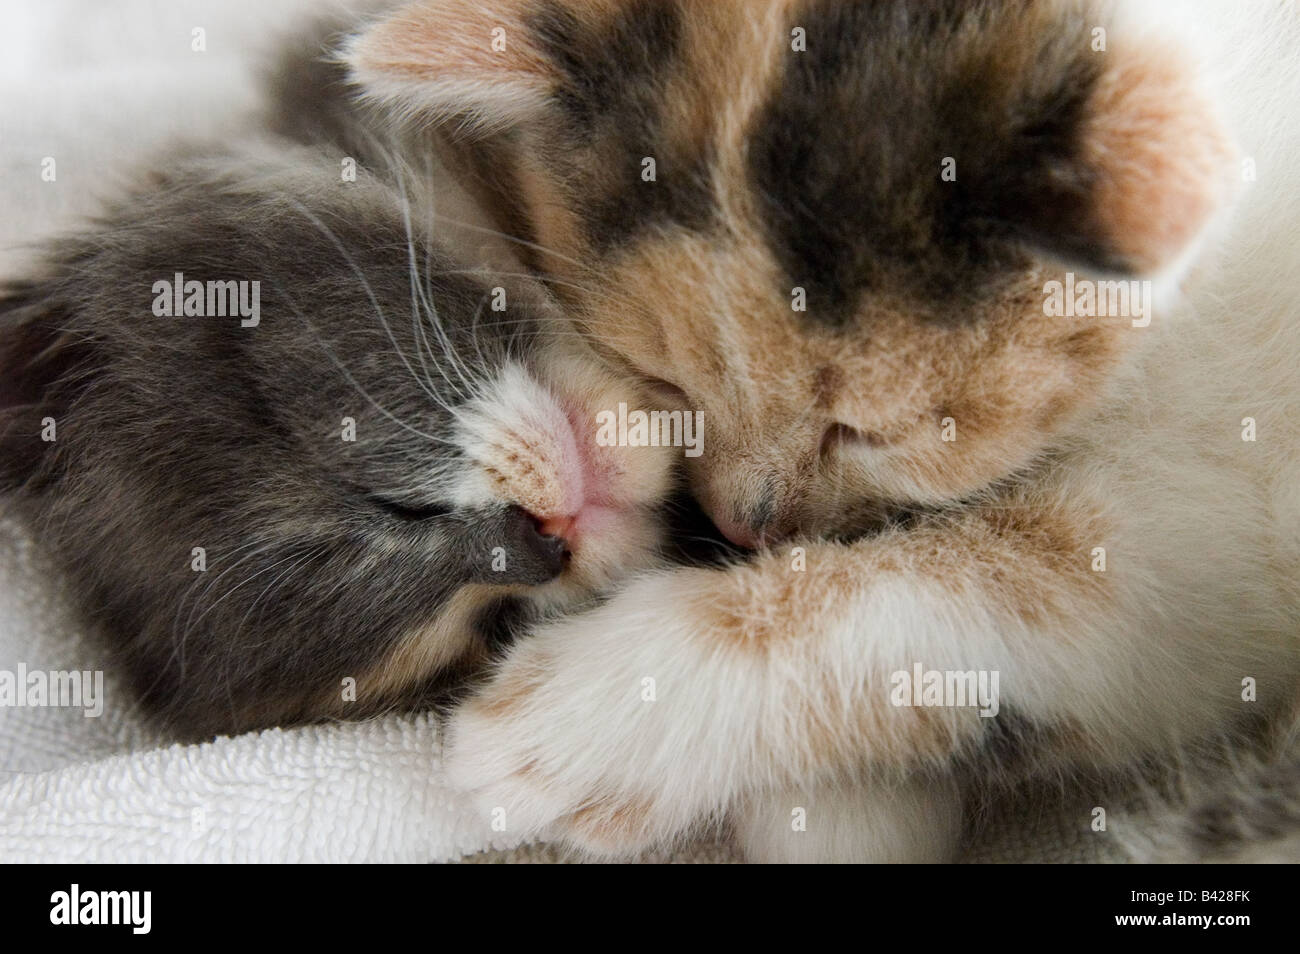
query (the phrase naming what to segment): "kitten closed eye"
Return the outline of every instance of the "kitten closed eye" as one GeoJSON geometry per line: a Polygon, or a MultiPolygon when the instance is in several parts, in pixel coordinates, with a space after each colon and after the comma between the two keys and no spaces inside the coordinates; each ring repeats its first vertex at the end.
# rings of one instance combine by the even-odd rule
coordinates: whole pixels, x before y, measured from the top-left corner
{"type": "Polygon", "coordinates": [[[407,521],[422,521],[445,516],[451,513],[453,508],[449,504],[437,503],[408,503],[389,498],[371,495],[368,499],[386,513],[400,520],[407,521]]]}

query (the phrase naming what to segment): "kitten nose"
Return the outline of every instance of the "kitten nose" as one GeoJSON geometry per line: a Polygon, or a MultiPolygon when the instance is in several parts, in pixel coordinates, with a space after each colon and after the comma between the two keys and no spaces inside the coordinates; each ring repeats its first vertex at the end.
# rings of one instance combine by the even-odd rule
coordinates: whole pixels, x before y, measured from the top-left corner
{"type": "Polygon", "coordinates": [[[557,538],[563,541],[567,541],[571,538],[576,517],[572,516],[560,517],[535,518],[540,532],[543,536],[557,538]]]}
{"type": "MultiPolygon", "coordinates": [[[[548,521],[540,519],[522,508],[517,508],[517,516],[520,526],[519,539],[521,544],[550,573],[557,576],[563,571],[571,556],[568,542],[564,536],[550,532],[555,527],[548,521]]],[[[568,522],[572,525],[572,517],[568,522]]]]}

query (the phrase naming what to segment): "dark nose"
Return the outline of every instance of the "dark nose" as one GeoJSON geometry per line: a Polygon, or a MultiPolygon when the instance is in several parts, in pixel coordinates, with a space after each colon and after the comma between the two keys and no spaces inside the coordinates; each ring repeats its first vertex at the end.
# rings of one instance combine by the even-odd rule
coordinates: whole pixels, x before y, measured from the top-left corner
{"type": "Polygon", "coordinates": [[[511,520],[514,525],[514,538],[519,546],[545,570],[551,577],[558,576],[564,569],[570,558],[570,551],[565,540],[560,537],[542,532],[542,521],[523,508],[515,506],[511,508],[511,520]]]}

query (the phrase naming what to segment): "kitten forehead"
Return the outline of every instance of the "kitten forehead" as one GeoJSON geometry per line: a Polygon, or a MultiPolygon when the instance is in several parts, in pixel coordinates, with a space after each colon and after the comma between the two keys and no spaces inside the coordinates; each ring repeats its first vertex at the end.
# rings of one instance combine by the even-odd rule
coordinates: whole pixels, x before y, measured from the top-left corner
{"type": "Polygon", "coordinates": [[[1095,74],[1082,20],[1058,20],[1059,5],[1027,2],[1008,37],[1005,3],[928,2],[845,3],[834,0],[767,4],[647,0],[592,7],[546,0],[525,18],[533,43],[554,68],[552,88],[562,121],[543,136],[546,163],[588,243],[597,254],[621,254],[630,244],[678,228],[763,245],[774,261],[782,295],[795,285],[808,291],[808,317],[827,328],[846,325],[866,290],[908,299],[910,310],[947,321],[973,313],[987,282],[1026,265],[1023,254],[1004,239],[1014,202],[1032,200],[1021,185],[1043,167],[1043,150],[1029,150],[1017,166],[1018,117],[1052,113],[1052,123],[1026,133],[1067,154],[1095,74]],[[940,181],[941,161],[960,157],[962,172],[955,182],[940,181]]]}
{"type": "Polygon", "coordinates": [[[368,31],[350,49],[354,78],[378,97],[436,117],[461,116],[474,128],[522,128],[528,167],[519,177],[540,239],[609,258],[656,234],[705,233],[714,243],[761,243],[779,266],[780,286],[806,289],[806,316],[827,328],[848,325],[864,297],[886,294],[913,313],[950,323],[999,293],[986,285],[1026,271],[1029,258],[1057,258],[1100,272],[1151,273],[1175,262],[1223,199],[1226,150],[1221,127],[1192,84],[1181,56],[1143,28],[1116,21],[1104,0],[492,0],[470,16],[447,0],[422,0],[368,31]],[[494,58],[483,55],[484,33],[509,36],[494,58]],[[1116,31],[1113,51],[1104,40],[1107,25],[1116,31]]]}
{"type": "Polygon", "coordinates": [[[593,7],[547,0],[525,17],[532,43],[550,66],[554,120],[537,138],[539,170],[559,190],[546,201],[569,209],[576,234],[598,255],[623,255],[632,244],[683,231],[764,247],[775,264],[773,295],[804,289],[807,321],[830,330],[861,324],[865,302],[949,325],[971,320],[1039,257],[1063,259],[1102,272],[1151,272],[1174,258],[1217,203],[1216,171],[1225,155],[1213,121],[1191,134],[1187,128],[1203,115],[1176,55],[1117,25],[1115,52],[1094,43],[1105,12],[1101,4],[1047,0],[879,0],[859,3],[828,0],[768,4],[643,0],[593,7]]]}
{"type": "Polygon", "coordinates": [[[813,0],[792,11],[789,22],[803,29],[806,49],[786,48],[768,100],[751,120],[747,174],[759,205],[764,234],[784,272],[785,284],[807,288],[809,316],[836,327],[853,316],[863,292],[888,292],[936,307],[934,317],[948,320],[968,314],[994,276],[1023,268],[1025,261],[1015,248],[1002,242],[1016,202],[1028,199],[1024,185],[1052,158],[1072,155],[1082,110],[1098,72],[1082,20],[1041,21],[1046,4],[1020,4],[1026,20],[1009,25],[1004,15],[1008,5],[947,0],[887,0],[860,4],[813,0]],[[948,162],[954,176],[942,176],[948,162]]]}

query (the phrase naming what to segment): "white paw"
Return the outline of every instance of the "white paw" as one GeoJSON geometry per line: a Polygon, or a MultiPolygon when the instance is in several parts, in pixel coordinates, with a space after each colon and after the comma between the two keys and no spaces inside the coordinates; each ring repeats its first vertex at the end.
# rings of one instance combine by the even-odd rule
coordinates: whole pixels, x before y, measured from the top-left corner
{"type": "Polygon", "coordinates": [[[526,740],[511,732],[508,720],[492,713],[490,701],[480,697],[469,702],[457,712],[448,729],[444,767],[449,783],[458,790],[469,793],[482,819],[493,831],[528,840],[546,836],[548,826],[572,812],[576,793],[564,793],[557,779],[542,774],[536,758],[528,753],[526,740]]]}
{"type": "Polygon", "coordinates": [[[492,830],[527,839],[545,836],[604,856],[629,855],[672,838],[692,822],[689,792],[697,794],[705,787],[692,738],[708,731],[707,694],[691,681],[700,674],[681,645],[688,609],[674,585],[699,583],[670,573],[643,577],[610,602],[588,613],[547,624],[515,645],[489,683],[454,714],[448,729],[445,767],[452,785],[468,793],[492,830]],[[675,624],[666,618],[665,607],[674,608],[675,624]],[[666,702],[657,693],[672,693],[666,702]]]}

